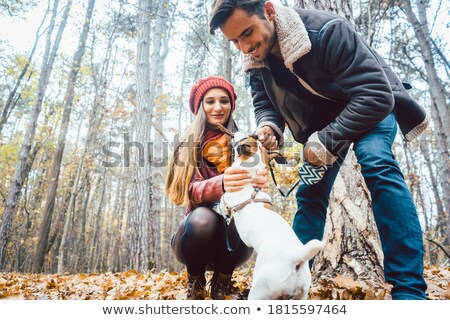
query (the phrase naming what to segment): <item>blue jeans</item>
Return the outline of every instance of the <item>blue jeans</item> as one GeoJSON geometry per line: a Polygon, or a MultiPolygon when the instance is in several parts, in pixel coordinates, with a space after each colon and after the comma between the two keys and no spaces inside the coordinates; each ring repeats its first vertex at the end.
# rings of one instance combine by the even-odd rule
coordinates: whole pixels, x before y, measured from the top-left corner
{"type": "MultiPolygon", "coordinates": [[[[384,270],[386,280],[393,285],[391,293],[393,299],[403,300],[414,299],[425,299],[426,284],[423,277],[423,243],[420,225],[415,207],[411,196],[391,149],[397,130],[397,123],[394,115],[390,114],[373,129],[356,142],[353,147],[364,178],[372,198],[372,207],[376,224],[378,229],[384,254],[384,270]]],[[[312,239],[322,239],[323,235],[330,192],[346,153],[327,170],[322,180],[314,186],[300,185],[296,194],[298,209],[294,218],[293,229],[301,241],[305,243],[312,239]]]]}

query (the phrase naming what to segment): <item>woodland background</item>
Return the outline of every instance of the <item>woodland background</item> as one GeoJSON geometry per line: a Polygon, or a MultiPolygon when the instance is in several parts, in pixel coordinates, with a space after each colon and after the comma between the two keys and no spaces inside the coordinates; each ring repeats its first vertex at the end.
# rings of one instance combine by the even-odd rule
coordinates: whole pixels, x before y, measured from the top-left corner
{"type": "MultiPolygon", "coordinates": [[[[11,26],[33,20],[40,22],[33,31],[35,38],[27,50],[20,50],[6,37],[0,40],[0,272],[41,273],[72,273],[117,272],[126,270],[181,271],[183,266],[175,261],[170,249],[170,240],[184,214],[184,208],[172,205],[163,193],[168,157],[178,136],[193,119],[186,106],[190,87],[199,78],[211,74],[222,75],[235,84],[238,96],[236,118],[241,129],[251,132],[255,127],[251,100],[240,65],[240,53],[220,34],[209,36],[207,26],[211,0],[119,0],[115,1],[93,0],[0,0],[0,20],[11,26]]],[[[286,1],[282,4],[329,10],[347,17],[367,42],[378,50],[403,81],[413,84],[411,93],[430,114],[430,127],[418,140],[405,146],[398,135],[394,150],[416,204],[424,236],[427,264],[446,267],[450,260],[450,113],[449,109],[450,71],[449,54],[450,4],[445,0],[407,0],[310,0],[286,1]]],[[[330,220],[327,226],[327,250],[317,259],[315,269],[323,274],[340,275],[382,283],[382,254],[370,212],[370,197],[357,171],[358,166],[350,154],[335,187],[330,206],[330,220]]],[[[284,152],[291,161],[289,167],[276,167],[280,185],[287,189],[296,179],[295,168],[300,160],[301,148],[286,132],[286,140],[293,142],[284,152]]],[[[271,193],[278,212],[291,222],[296,210],[295,198],[282,199],[273,187],[271,193]]]]}

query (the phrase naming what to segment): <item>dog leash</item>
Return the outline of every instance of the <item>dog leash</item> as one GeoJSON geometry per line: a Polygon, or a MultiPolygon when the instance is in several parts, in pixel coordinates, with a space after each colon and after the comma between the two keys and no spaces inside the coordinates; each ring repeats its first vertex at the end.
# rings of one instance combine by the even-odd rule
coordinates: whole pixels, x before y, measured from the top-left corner
{"type": "Polygon", "coordinates": [[[230,243],[229,238],[228,232],[229,226],[227,222],[227,219],[223,216],[221,217],[223,218],[222,220],[224,225],[225,233],[225,238],[228,252],[234,252],[239,248],[240,244],[240,238],[239,238],[235,247],[233,248],[232,248],[230,243]]]}

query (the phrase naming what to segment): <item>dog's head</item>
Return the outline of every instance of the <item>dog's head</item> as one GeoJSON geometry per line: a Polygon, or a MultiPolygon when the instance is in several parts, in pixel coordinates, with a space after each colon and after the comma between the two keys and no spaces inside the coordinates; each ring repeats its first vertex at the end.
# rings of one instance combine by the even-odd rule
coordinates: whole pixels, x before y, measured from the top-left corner
{"type": "Polygon", "coordinates": [[[257,290],[264,292],[265,299],[289,299],[302,300],[307,299],[307,297],[311,281],[311,273],[307,262],[314,257],[324,246],[324,242],[317,240],[312,240],[301,247],[299,251],[298,247],[286,261],[285,257],[278,259],[272,259],[271,264],[265,264],[264,269],[259,272],[258,279],[259,284],[257,290]]]}
{"type": "Polygon", "coordinates": [[[253,135],[249,136],[239,132],[235,134],[234,141],[235,159],[242,163],[252,164],[256,166],[261,163],[265,166],[267,166],[269,162],[269,156],[267,151],[257,139],[257,137],[253,135]]]}

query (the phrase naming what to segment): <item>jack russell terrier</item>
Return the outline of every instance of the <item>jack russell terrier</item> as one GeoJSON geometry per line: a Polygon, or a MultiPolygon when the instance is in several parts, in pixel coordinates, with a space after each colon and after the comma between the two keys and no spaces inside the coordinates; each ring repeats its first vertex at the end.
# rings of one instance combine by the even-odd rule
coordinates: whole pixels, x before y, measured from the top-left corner
{"type": "MultiPolygon", "coordinates": [[[[233,217],[238,232],[243,242],[248,246],[254,248],[257,254],[256,263],[253,274],[253,280],[248,299],[307,299],[311,278],[308,261],[316,255],[323,247],[324,243],[318,240],[312,240],[304,245],[297,237],[290,225],[278,214],[273,209],[270,196],[248,184],[242,190],[235,192],[226,192],[223,196],[220,203],[220,212],[225,213],[228,223],[233,217]]],[[[265,168],[270,160],[267,152],[255,137],[245,135],[241,132],[236,132],[233,139],[234,143],[235,157],[232,167],[246,168],[254,179],[257,170],[265,168]]]]}

